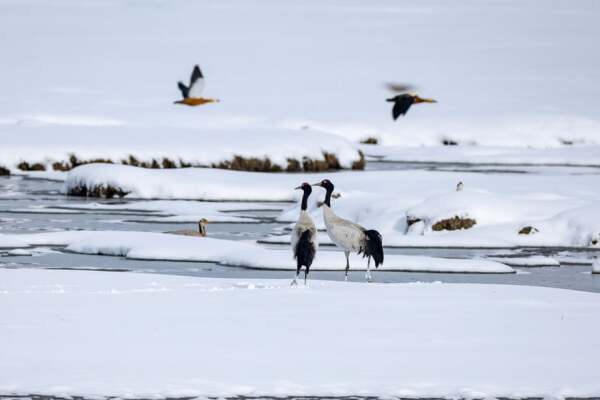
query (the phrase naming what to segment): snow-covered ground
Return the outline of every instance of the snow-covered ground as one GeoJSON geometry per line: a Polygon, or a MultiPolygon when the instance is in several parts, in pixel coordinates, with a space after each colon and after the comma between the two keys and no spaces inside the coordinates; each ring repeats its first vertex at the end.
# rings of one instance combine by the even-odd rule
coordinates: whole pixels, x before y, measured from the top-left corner
{"type": "Polygon", "coordinates": [[[0,334],[0,394],[39,393],[62,396],[169,397],[247,395],[380,395],[408,397],[458,397],[597,396],[600,392],[596,363],[600,355],[600,298],[598,294],[554,289],[515,286],[447,284],[373,284],[312,281],[309,287],[290,287],[288,280],[229,280],[126,273],[25,270],[0,270],[0,311],[3,328],[0,334]]]}
{"type": "MultiPolygon", "coordinates": [[[[77,253],[122,256],[132,259],[145,260],[193,261],[216,262],[222,264],[257,269],[296,270],[296,264],[292,257],[291,250],[281,250],[267,249],[252,242],[193,237],[163,233],[120,231],[64,231],[56,232],[29,234],[0,234],[0,248],[23,247],[34,245],[66,245],[66,250],[77,253]]],[[[462,259],[440,258],[421,256],[387,255],[384,264],[379,270],[394,271],[473,273],[514,273],[513,269],[498,261],[479,259],[462,259]]],[[[320,251],[310,269],[315,270],[343,270],[345,266],[345,259],[342,252],[320,251]]],[[[366,270],[367,260],[360,256],[351,256],[351,265],[353,270],[366,270]]]]}
{"type": "MultiPolygon", "coordinates": [[[[5,0],[0,2],[0,164],[13,170],[23,161],[53,168],[52,163],[101,159],[173,166],[213,166],[240,156],[287,167],[335,154],[342,168],[351,168],[363,152],[372,160],[435,163],[510,164],[513,173],[410,170],[295,174],[266,174],[195,168],[157,170],[105,164],[83,166],[68,172],[26,172],[27,177],[65,181],[65,192],[76,187],[113,186],[128,192],[122,203],[86,203],[60,198],[55,185],[18,185],[18,178],[2,178],[3,224],[24,234],[0,234],[1,256],[12,261],[0,269],[0,395],[41,395],[134,398],[209,396],[372,395],[404,397],[486,398],[491,396],[564,398],[600,395],[597,361],[600,357],[600,304],[598,294],[532,287],[467,284],[361,284],[309,280],[309,287],[290,287],[289,279],[246,281],[145,274],[21,269],[16,256],[38,255],[52,267],[70,267],[66,257],[111,260],[78,254],[121,256],[130,264],[166,264],[162,272],[182,266],[168,261],[215,262],[215,270],[281,269],[292,275],[295,267],[290,249],[270,248],[255,241],[289,243],[286,226],[299,216],[297,185],[329,177],[336,185],[333,209],[341,216],[383,233],[384,246],[469,247],[563,246],[593,249],[600,247],[600,188],[597,183],[600,163],[600,53],[598,47],[600,8],[596,1],[457,1],[358,0],[283,2],[275,0],[204,2],[180,0],[119,1],[107,0],[5,0]],[[159,222],[257,222],[246,210],[283,208],[270,237],[228,235],[227,239],[186,237],[163,233],[159,222]],[[439,103],[415,105],[406,116],[393,121],[385,82],[415,84],[418,93],[439,103]],[[206,76],[205,96],[221,102],[192,108],[172,104],[180,95],[175,82],[186,80],[197,62],[206,76]],[[133,209],[149,224],[103,230],[98,221],[84,213],[131,214],[133,209]],[[436,232],[437,222],[455,217],[475,219],[473,229],[436,232]],[[30,212],[24,226],[11,222],[4,213],[30,212]],[[42,215],[48,212],[65,214],[59,228],[42,215]],[[515,174],[518,165],[536,165],[536,174],[515,174]],[[379,147],[358,144],[367,137],[378,138],[379,147]],[[66,246],[57,256],[51,246],[66,246]]],[[[513,273],[511,266],[557,266],[563,259],[542,256],[481,258],[460,259],[386,254],[383,271],[513,273]]],[[[346,264],[342,253],[322,245],[311,269],[340,271],[346,264]]],[[[318,203],[324,191],[315,187],[308,209],[321,231],[324,227],[318,203]]],[[[484,279],[532,276],[539,271],[565,271],[563,267],[524,271],[519,275],[486,275],[484,279]]],[[[567,276],[593,281],[588,266],[567,276]]],[[[352,255],[352,271],[364,270],[366,259],[352,255]]],[[[320,244],[331,244],[325,232],[320,232],[320,244]]],[[[593,261],[592,273],[600,273],[600,263],[593,261]]]]}
{"type": "Polygon", "coordinates": [[[76,153],[80,159],[109,158],[118,161],[132,154],[141,161],[166,158],[208,164],[229,159],[235,154],[269,159],[285,165],[287,158],[322,157],[322,150],[336,153],[346,168],[358,156],[353,142],[371,135],[380,138],[384,144],[408,146],[437,145],[445,138],[478,145],[556,147],[566,142],[599,144],[598,99],[600,60],[596,49],[600,28],[595,22],[600,14],[595,0],[583,0],[574,5],[566,0],[554,2],[550,8],[545,2],[533,0],[518,2],[427,1],[416,4],[406,1],[379,0],[368,4],[353,0],[325,4],[315,0],[293,3],[267,0],[251,3],[235,0],[222,4],[216,3],[156,0],[149,2],[7,0],[0,3],[0,24],[8,34],[0,36],[0,46],[3,50],[0,103],[0,163],[12,167],[21,160],[46,163],[76,153]],[[400,121],[392,121],[384,81],[415,83],[420,94],[439,100],[435,105],[417,105],[400,121]],[[220,103],[191,108],[171,104],[179,97],[176,80],[186,81],[195,62],[201,64],[206,80],[205,96],[221,99],[220,103]],[[198,24],[181,24],[196,15],[198,24]]]}
{"type": "MultiPolygon", "coordinates": [[[[66,183],[66,190],[83,185],[90,187],[105,185],[116,186],[130,193],[127,197],[138,198],[264,201],[284,201],[297,200],[299,194],[292,189],[303,181],[316,182],[323,178],[331,179],[341,197],[333,200],[333,207],[339,215],[379,231],[384,235],[384,245],[391,246],[507,247],[522,246],[555,246],[586,247],[600,245],[600,190],[596,184],[597,175],[560,172],[549,174],[486,174],[462,172],[420,171],[374,171],[355,173],[280,175],[202,169],[156,170],[110,165],[86,165],[70,171],[66,183]],[[456,216],[475,219],[476,224],[472,229],[456,231],[433,231],[434,223],[456,216]],[[533,234],[519,234],[520,229],[531,225],[533,234]],[[456,191],[455,186],[461,180],[464,184],[463,191],[456,191]],[[408,227],[408,219],[421,221],[408,227]]],[[[323,198],[323,189],[315,188],[310,200],[310,210],[319,227],[324,228],[317,202],[323,198]]],[[[299,209],[297,202],[281,213],[277,220],[284,222],[297,220],[299,209]]],[[[289,242],[289,236],[276,236],[266,241],[289,242]]],[[[322,243],[329,243],[328,238],[322,234],[322,243]]]]}

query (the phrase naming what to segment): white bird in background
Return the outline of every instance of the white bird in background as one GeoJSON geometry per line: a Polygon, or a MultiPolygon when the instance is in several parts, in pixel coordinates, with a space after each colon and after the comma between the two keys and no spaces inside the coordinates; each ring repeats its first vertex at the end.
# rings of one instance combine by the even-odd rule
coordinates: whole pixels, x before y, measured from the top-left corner
{"type": "Polygon", "coordinates": [[[335,244],[343,249],[346,259],[345,280],[348,280],[349,264],[349,258],[350,252],[356,252],[368,258],[367,271],[365,277],[369,283],[372,279],[370,269],[370,262],[372,257],[375,262],[376,269],[384,260],[384,255],[381,234],[375,230],[368,230],[359,225],[339,217],[332,211],[330,201],[335,186],[328,180],[326,179],[313,185],[323,187],[326,191],[326,196],[322,207],[324,219],[328,235],[335,244]]]}
{"type": "Polygon", "coordinates": [[[291,241],[292,250],[297,263],[297,269],[295,277],[291,284],[297,286],[297,279],[303,266],[305,267],[304,280],[304,284],[306,285],[307,276],[311,265],[313,261],[318,248],[318,243],[317,230],[315,225],[307,210],[307,201],[312,191],[311,184],[304,183],[300,186],[294,189],[303,190],[300,214],[292,232],[291,241]]]}

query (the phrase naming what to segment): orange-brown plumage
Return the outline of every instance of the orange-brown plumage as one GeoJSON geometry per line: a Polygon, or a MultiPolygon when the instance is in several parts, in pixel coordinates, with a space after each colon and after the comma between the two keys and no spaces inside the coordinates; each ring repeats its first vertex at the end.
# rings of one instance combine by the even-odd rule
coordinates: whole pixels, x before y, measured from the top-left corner
{"type": "Polygon", "coordinates": [[[190,106],[197,106],[209,103],[213,103],[221,101],[217,99],[205,98],[193,98],[189,97],[182,100],[176,101],[173,103],[178,104],[182,104],[190,106]]]}

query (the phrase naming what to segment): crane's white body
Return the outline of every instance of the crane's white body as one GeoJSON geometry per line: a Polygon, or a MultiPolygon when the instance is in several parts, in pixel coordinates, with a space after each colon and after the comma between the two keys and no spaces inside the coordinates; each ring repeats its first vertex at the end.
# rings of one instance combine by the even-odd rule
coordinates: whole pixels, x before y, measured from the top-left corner
{"type": "Polygon", "coordinates": [[[364,240],[364,228],[359,225],[339,217],[333,211],[330,207],[324,204],[322,207],[323,209],[323,215],[328,235],[332,241],[334,243],[346,251],[352,252],[356,252],[361,248],[361,244],[364,240]]]}
{"type": "MultiPolygon", "coordinates": [[[[347,280],[349,267],[349,256],[351,252],[357,252],[365,246],[366,236],[364,232],[365,228],[357,224],[337,216],[329,206],[323,203],[323,215],[328,235],[333,243],[344,250],[347,262],[345,279],[347,280]]],[[[365,278],[369,281],[371,280],[370,267],[370,260],[369,258],[365,278]]]]}

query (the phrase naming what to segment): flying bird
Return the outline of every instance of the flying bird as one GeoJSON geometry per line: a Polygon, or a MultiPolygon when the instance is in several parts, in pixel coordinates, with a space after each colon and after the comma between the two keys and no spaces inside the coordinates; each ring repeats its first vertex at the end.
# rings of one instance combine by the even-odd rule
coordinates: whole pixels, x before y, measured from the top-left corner
{"type": "Polygon", "coordinates": [[[202,97],[201,94],[204,88],[204,77],[198,65],[195,65],[191,75],[189,85],[186,86],[182,81],[178,81],[178,87],[182,95],[182,99],[174,102],[176,104],[182,104],[190,106],[196,106],[220,101],[218,99],[206,98],[202,97]]]}
{"type": "Polygon", "coordinates": [[[307,210],[307,201],[312,191],[311,185],[304,182],[301,186],[294,188],[297,190],[302,190],[303,194],[301,202],[301,208],[299,217],[292,231],[291,244],[294,257],[297,263],[297,269],[295,277],[291,284],[297,286],[297,279],[303,266],[305,267],[304,278],[304,284],[306,285],[307,276],[311,265],[317,252],[318,244],[317,230],[315,225],[307,210]]]}
{"type": "Polygon", "coordinates": [[[322,207],[324,219],[328,235],[334,244],[343,249],[346,259],[345,280],[348,280],[349,264],[349,256],[351,252],[356,252],[368,258],[367,269],[365,277],[369,283],[372,279],[370,269],[371,258],[373,258],[376,268],[384,262],[384,255],[381,234],[375,230],[368,230],[357,224],[339,217],[332,211],[330,202],[334,187],[330,180],[326,179],[318,183],[313,184],[313,186],[320,186],[326,190],[326,196],[322,207]]]}
{"type": "Polygon", "coordinates": [[[413,93],[408,93],[414,89],[411,85],[389,83],[386,86],[390,91],[401,93],[391,98],[386,99],[387,102],[393,102],[392,115],[394,120],[397,120],[400,115],[405,115],[413,104],[426,103],[436,103],[436,100],[428,98],[422,98],[413,93]]]}

